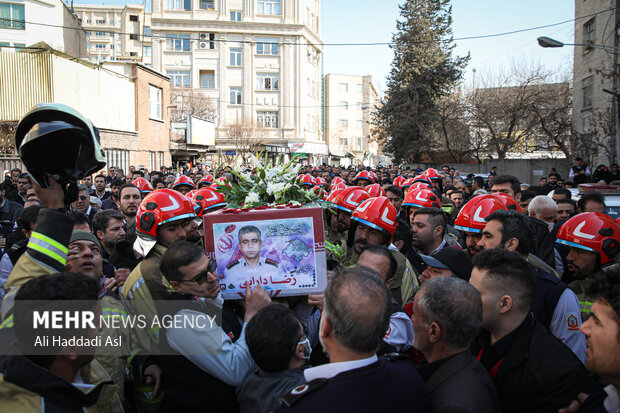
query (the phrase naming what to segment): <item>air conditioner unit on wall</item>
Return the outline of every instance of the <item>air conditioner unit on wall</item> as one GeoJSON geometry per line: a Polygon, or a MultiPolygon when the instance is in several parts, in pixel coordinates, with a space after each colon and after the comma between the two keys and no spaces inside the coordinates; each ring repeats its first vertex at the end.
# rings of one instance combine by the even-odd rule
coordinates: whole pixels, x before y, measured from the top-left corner
{"type": "Polygon", "coordinates": [[[208,40],[209,38],[209,33],[200,33],[200,40],[208,40]]]}
{"type": "Polygon", "coordinates": [[[199,48],[202,49],[208,49],[208,43],[209,42],[201,41],[199,43],[199,48]]]}

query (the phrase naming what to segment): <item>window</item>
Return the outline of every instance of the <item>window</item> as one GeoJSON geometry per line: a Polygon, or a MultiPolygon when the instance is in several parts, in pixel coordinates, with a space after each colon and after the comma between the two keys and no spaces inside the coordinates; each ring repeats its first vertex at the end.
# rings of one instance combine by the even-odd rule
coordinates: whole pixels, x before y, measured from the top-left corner
{"type": "Polygon", "coordinates": [[[339,108],[343,110],[348,110],[348,102],[344,101],[340,101],[339,104],[339,108]]]}
{"type": "Polygon", "coordinates": [[[265,128],[275,129],[279,127],[279,112],[275,111],[267,111],[265,112],[257,112],[257,123],[265,128]]]}
{"type": "Polygon", "coordinates": [[[356,87],[356,91],[359,92],[363,92],[363,84],[357,84],[356,87]]]}
{"type": "Polygon", "coordinates": [[[144,46],[143,49],[143,57],[151,57],[152,55],[152,47],[150,46],[144,46]]]}
{"type": "Polygon", "coordinates": [[[124,171],[128,171],[129,163],[129,151],[125,150],[106,149],[105,152],[106,163],[109,165],[112,165],[124,170],[124,171]]]}
{"type": "MultiPolygon", "coordinates": [[[[594,44],[595,42],[595,18],[592,18],[583,25],[583,43],[586,44],[594,44]]],[[[584,53],[589,51],[591,47],[585,47],[584,52],[584,53]]]]}
{"type": "Polygon", "coordinates": [[[256,38],[257,45],[256,46],[256,54],[261,55],[278,55],[279,52],[278,47],[278,39],[274,38],[256,38]]]}
{"type": "Polygon", "coordinates": [[[592,103],[593,95],[593,78],[594,77],[590,76],[583,79],[582,93],[583,97],[583,103],[582,107],[585,108],[591,107],[593,102],[592,103]]]}
{"type": "Polygon", "coordinates": [[[242,21],[242,12],[240,11],[230,11],[230,21],[235,21],[239,22],[242,21]]]}
{"type": "Polygon", "coordinates": [[[339,91],[342,92],[348,92],[348,84],[346,83],[339,83],[339,91]]]}
{"type": "Polygon", "coordinates": [[[96,44],[95,47],[97,49],[105,49],[106,47],[106,45],[104,44],[96,44]]]}
{"type": "Polygon", "coordinates": [[[230,104],[236,104],[238,105],[242,103],[242,88],[238,87],[231,87],[230,90],[230,104]]]}
{"type": "Polygon", "coordinates": [[[99,19],[101,20],[96,20],[96,24],[105,24],[106,22],[106,20],[104,19],[99,19]]]}
{"type": "Polygon", "coordinates": [[[339,142],[341,146],[347,146],[348,143],[347,138],[339,138],[339,142]]]}
{"type": "Polygon", "coordinates": [[[257,76],[257,90],[279,90],[279,74],[262,74],[258,73],[257,76]]]}
{"type": "Polygon", "coordinates": [[[357,120],[356,124],[358,129],[361,129],[363,126],[363,121],[361,120],[357,120]]]}
{"type": "Polygon", "coordinates": [[[151,27],[149,26],[144,26],[143,32],[144,36],[151,36],[152,34],[151,27]]]}
{"type": "Polygon", "coordinates": [[[280,0],[258,0],[257,5],[257,14],[262,15],[260,14],[271,15],[281,15],[280,8],[280,0]]]}
{"type": "Polygon", "coordinates": [[[167,75],[170,79],[171,85],[178,88],[190,88],[190,71],[172,71],[168,70],[167,75]]]}
{"type": "Polygon", "coordinates": [[[229,65],[232,66],[241,66],[242,60],[242,49],[232,48],[230,50],[230,58],[229,65]]]}
{"type": "Polygon", "coordinates": [[[191,0],[166,0],[166,9],[169,10],[190,11],[191,9],[191,0]]]}
{"type": "Polygon", "coordinates": [[[130,40],[138,40],[138,34],[130,34],[129,36],[130,40]]]}
{"type": "Polygon", "coordinates": [[[357,150],[360,151],[361,151],[362,147],[362,138],[359,138],[358,136],[357,141],[357,150]]]}
{"type": "Polygon", "coordinates": [[[129,17],[129,21],[134,22],[138,22],[139,20],[138,21],[138,16],[136,15],[130,15],[129,17]]]}
{"type": "Polygon", "coordinates": [[[114,49],[114,45],[112,43],[110,46],[111,51],[112,50],[114,49]]]}
{"type": "Polygon", "coordinates": [[[106,32],[95,32],[95,36],[100,37],[102,37],[107,35],[106,32]]]}
{"type": "Polygon", "coordinates": [[[200,88],[213,89],[215,88],[214,73],[214,71],[201,70],[199,73],[200,79],[200,88]]]}
{"type": "Polygon", "coordinates": [[[112,32],[110,33],[109,33],[111,38],[113,39],[114,37],[114,33],[112,32]]]}
{"type": "Polygon", "coordinates": [[[214,10],[214,0],[200,0],[200,9],[205,10],[214,10]]]}
{"type": "Polygon", "coordinates": [[[338,122],[339,129],[340,128],[348,128],[348,120],[342,119],[341,118],[338,122]]]}
{"type": "Polygon", "coordinates": [[[176,34],[166,34],[167,46],[168,51],[190,51],[190,35],[176,34]]]}

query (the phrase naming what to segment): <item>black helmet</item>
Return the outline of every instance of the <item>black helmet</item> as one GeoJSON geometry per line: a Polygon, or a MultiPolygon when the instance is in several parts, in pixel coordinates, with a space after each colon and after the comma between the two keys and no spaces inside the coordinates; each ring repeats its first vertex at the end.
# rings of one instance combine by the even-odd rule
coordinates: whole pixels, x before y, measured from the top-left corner
{"type": "Polygon", "coordinates": [[[61,104],[42,103],[35,106],[20,120],[15,133],[15,146],[22,161],[36,183],[42,187],[49,186],[45,175],[50,174],[65,188],[67,183],[73,183],[105,167],[104,155],[100,145],[98,130],[94,127],[90,121],[68,106],[61,104]]]}

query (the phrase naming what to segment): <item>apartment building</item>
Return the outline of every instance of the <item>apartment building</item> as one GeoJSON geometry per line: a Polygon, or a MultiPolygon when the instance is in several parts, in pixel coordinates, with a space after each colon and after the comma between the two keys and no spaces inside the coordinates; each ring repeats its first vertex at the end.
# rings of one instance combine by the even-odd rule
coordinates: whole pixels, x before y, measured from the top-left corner
{"type": "Polygon", "coordinates": [[[78,19],[61,0],[0,0],[0,51],[18,51],[27,46],[44,41],[54,49],[74,57],[85,58],[87,45],[85,32],[82,28],[78,19]]]}
{"type": "Polygon", "coordinates": [[[257,124],[266,129],[266,138],[257,137],[262,145],[255,145],[272,154],[289,156],[294,154],[311,163],[327,160],[327,148],[321,129],[321,92],[322,42],[320,38],[320,0],[154,0],[151,21],[153,36],[153,68],[169,76],[174,88],[192,88],[197,99],[208,99],[213,103],[216,126],[216,147],[229,153],[240,150],[231,135],[232,125],[243,123],[257,124]]]}
{"type": "Polygon", "coordinates": [[[325,132],[329,148],[331,162],[344,166],[363,164],[367,166],[373,166],[377,163],[378,147],[377,143],[369,142],[370,132],[370,121],[371,115],[378,101],[378,94],[372,80],[372,76],[368,76],[333,74],[326,74],[325,79],[325,132]]]}
{"type": "Polygon", "coordinates": [[[577,138],[573,152],[596,165],[601,163],[609,165],[614,158],[617,163],[619,158],[618,119],[618,111],[617,98],[620,74],[618,70],[620,15],[620,0],[575,0],[575,22],[573,76],[573,101],[572,122],[577,138]]]}
{"type": "Polygon", "coordinates": [[[100,4],[102,5],[74,5],[74,10],[86,32],[88,43],[88,60],[94,63],[109,61],[139,62],[150,68],[152,61],[152,36],[150,24],[150,13],[145,13],[144,6],[136,4],[128,4],[121,6],[100,4]]]}

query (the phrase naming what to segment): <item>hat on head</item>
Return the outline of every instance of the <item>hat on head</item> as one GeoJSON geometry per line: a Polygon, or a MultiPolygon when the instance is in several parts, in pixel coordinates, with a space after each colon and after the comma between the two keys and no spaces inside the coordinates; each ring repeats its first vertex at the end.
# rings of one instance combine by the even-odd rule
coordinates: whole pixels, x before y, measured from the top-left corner
{"type": "Polygon", "coordinates": [[[97,205],[100,209],[102,207],[102,203],[101,199],[97,196],[90,196],[90,203],[93,204],[97,205]]]}
{"type": "Polygon", "coordinates": [[[420,254],[420,256],[426,265],[436,268],[450,269],[456,276],[464,280],[468,281],[471,275],[471,272],[473,268],[470,256],[464,251],[458,248],[451,247],[447,247],[438,251],[431,256],[424,255],[420,254]]]}
{"type": "Polygon", "coordinates": [[[101,249],[101,246],[99,240],[92,233],[80,230],[76,230],[72,232],[72,233],[69,244],[70,244],[76,241],[83,240],[90,241],[94,243],[101,249]]]}

